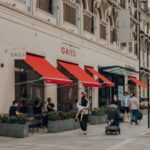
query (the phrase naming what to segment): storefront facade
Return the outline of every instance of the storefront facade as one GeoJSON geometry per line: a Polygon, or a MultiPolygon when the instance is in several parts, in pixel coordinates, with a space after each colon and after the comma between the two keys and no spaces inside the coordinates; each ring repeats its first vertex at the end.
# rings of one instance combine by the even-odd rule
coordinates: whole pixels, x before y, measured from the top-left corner
{"type": "MultiPolygon", "coordinates": [[[[33,103],[34,99],[40,99],[43,101],[50,97],[52,98],[52,102],[55,103],[56,109],[61,110],[68,110],[72,108],[72,104],[75,99],[80,99],[81,95],[81,91],[88,89],[89,97],[91,100],[91,104],[92,108],[100,106],[99,105],[102,99],[107,97],[101,94],[100,94],[99,87],[93,87],[85,86],[81,83],[77,77],[68,71],[57,62],[62,61],[78,65],[82,70],[86,71],[85,66],[93,67],[97,72],[99,67],[114,66],[118,64],[123,67],[127,66],[131,66],[137,70],[138,70],[138,61],[136,56],[132,54],[124,55],[117,45],[109,44],[107,46],[107,41],[104,45],[97,41],[96,35],[92,35],[86,32],[84,32],[89,38],[86,38],[80,34],[70,32],[63,28],[53,24],[47,23],[35,17],[19,11],[17,10],[11,9],[5,6],[1,6],[1,10],[0,15],[1,16],[0,23],[1,26],[0,31],[1,35],[0,39],[0,43],[2,52],[1,56],[0,81],[3,86],[0,91],[0,113],[8,113],[9,107],[14,99],[22,100],[27,98],[29,103],[33,103]],[[44,80],[40,80],[42,76],[30,66],[26,64],[25,60],[16,60],[11,57],[11,55],[4,53],[4,50],[16,49],[17,48],[22,49],[27,53],[35,55],[41,56],[58,70],[65,75],[68,79],[73,80],[73,85],[68,86],[55,84],[47,84],[44,80]],[[27,81],[31,81],[37,80],[21,86],[19,84],[27,81]],[[93,36],[93,40],[90,38],[93,36]]],[[[127,90],[128,81],[127,77],[117,76],[110,76],[104,73],[104,75],[111,81],[116,83],[116,87],[112,89],[111,99],[114,93],[115,94],[122,90],[124,91],[127,90]]],[[[98,77],[93,74],[93,80],[98,81],[98,77]]]]}

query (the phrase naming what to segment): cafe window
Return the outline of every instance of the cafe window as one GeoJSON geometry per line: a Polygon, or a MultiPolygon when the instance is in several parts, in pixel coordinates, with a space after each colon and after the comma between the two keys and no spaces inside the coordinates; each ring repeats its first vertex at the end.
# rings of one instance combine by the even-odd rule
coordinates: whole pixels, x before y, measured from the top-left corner
{"type": "Polygon", "coordinates": [[[78,80],[62,67],[59,64],[58,66],[58,70],[59,70],[70,79],[73,80],[73,84],[71,85],[66,86],[62,85],[58,85],[57,88],[57,98],[58,102],[57,103],[59,112],[60,111],[68,111],[72,110],[76,101],[77,99],[78,101],[78,80]]]}
{"type": "Polygon", "coordinates": [[[74,25],[76,25],[76,8],[73,7],[65,3],[63,4],[64,12],[64,21],[66,21],[74,25]]]}
{"type": "Polygon", "coordinates": [[[51,14],[53,14],[53,0],[37,0],[37,8],[39,8],[51,14]]]}
{"type": "Polygon", "coordinates": [[[42,77],[36,72],[22,60],[16,60],[15,63],[15,99],[20,101],[25,100],[28,105],[32,105],[33,106],[35,100],[39,100],[41,102],[45,101],[44,100],[44,81],[39,79],[42,77]]]}

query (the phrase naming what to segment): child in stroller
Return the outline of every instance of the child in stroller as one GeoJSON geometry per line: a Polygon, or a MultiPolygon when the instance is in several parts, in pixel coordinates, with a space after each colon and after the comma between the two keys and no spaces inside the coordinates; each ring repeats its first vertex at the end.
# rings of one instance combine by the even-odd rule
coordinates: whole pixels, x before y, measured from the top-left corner
{"type": "Polygon", "coordinates": [[[121,131],[120,130],[119,124],[120,116],[118,109],[118,108],[115,104],[111,104],[109,108],[108,109],[108,116],[107,125],[105,129],[105,132],[108,136],[109,132],[111,135],[111,133],[115,133],[117,136],[118,132],[120,134],[121,131]]]}

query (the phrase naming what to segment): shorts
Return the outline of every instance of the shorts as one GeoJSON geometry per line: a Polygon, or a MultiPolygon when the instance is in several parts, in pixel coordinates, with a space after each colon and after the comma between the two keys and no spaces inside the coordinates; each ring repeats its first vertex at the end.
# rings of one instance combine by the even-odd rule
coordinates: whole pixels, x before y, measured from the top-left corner
{"type": "Polygon", "coordinates": [[[124,112],[129,113],[129,107],[124,107],[124,112]]]}

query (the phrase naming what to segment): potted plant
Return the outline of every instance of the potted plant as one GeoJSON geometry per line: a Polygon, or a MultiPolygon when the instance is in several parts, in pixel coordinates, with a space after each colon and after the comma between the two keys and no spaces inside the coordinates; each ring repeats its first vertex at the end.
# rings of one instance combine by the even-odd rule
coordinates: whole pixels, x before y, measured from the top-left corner
{"type": "Polygon", "coordinates": [[[140,105],[140,109],[143,115],[147,114],[148,110],[147,111],[148,107],[149,106],[144,105],[140,105]]]}
{"type": "Polygon", "coordinates": [[[102,107],[100,108],[95,108],[91,110],[91,115],[90,113],[89,120],[90,124],[94,124],[92,125],[96,124],[105,123],[106,121],[106,108],[102,107]]]}
{"type": "Polygon", "coordinates": [[[27,116],[22,114],[23,115],[20,115],[17,117],[12,116],[12,117],[5,116],[1,117],[0,130],[0,136],[16,137],[17,138],[24,138],[28,136],[28,124],[26,123],[27,119],[27,116]]]}
{"type": "Polygon", "coordinates": [[[58,112],[54,111],[55,112],[50,112],[48,115],[48,132],[50,133],[54,133],[64,131],[76,129],[77,127],[75,120],[72,118],[72,114],[74,113],[70,112],[61,112],[63,111],[58,112]]]}

